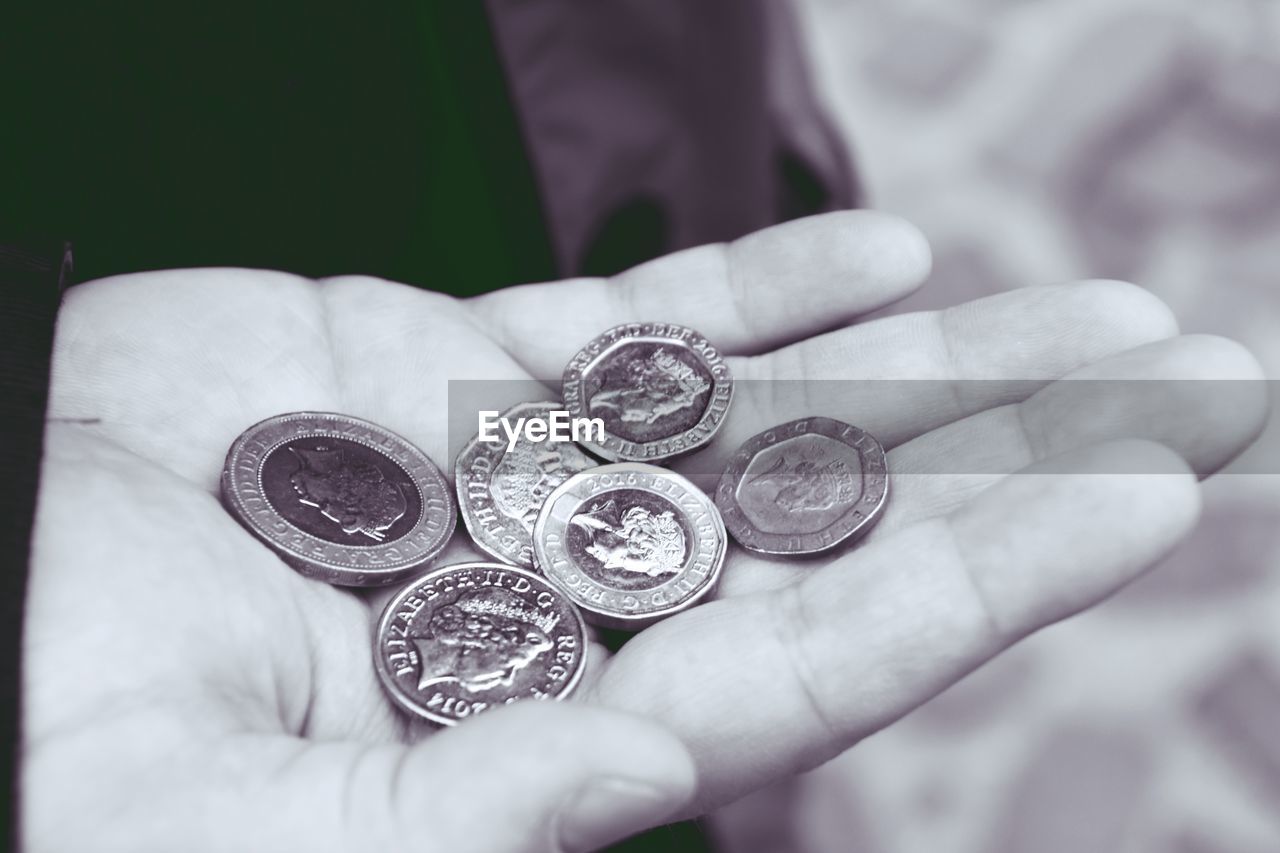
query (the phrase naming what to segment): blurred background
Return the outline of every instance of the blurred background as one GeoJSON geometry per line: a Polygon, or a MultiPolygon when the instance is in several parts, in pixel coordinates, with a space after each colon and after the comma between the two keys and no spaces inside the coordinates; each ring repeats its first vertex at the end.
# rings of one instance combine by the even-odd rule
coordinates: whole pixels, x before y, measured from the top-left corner
{"type": "MultiPolygon", "coordinates": [[[[813,74],[858,163],[869,205],[901,214],[923,227],[936,251],[933,278],[904,308],[931,308],[1003,290],[1080,277],[1116,277],[1139,282],[1172,305],[1185,331],[1225,334],[1249,345],[1273,378],[1280,369],[1280,4],[1269,0],[915,0],[800,0],[813,74]]],[[[1262,853],[1280,850],[1280,501],[1280,479],[1252,453],[1208,484],[1204,522],[1194,537],[1151,574],[1097,610],[1043,632],[832,764],[728,809],[716,829],[728,850],[884,853],[1262,853]]]]}

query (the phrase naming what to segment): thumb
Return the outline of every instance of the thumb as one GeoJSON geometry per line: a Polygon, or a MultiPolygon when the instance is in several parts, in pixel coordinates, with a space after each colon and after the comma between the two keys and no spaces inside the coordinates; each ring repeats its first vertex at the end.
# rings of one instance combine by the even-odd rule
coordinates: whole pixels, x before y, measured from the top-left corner
{"type": "Polygon", "coordinates": [[[253,836],[242,849],[299,849],[356,853],[377,849],[501,853],[592,850],[663,822],[691,799],[696,785],[693,761],[684,746],[665,729],[641,717],[572,703],[526,702],[494,710],[411,746],[309,742],[270,775],[272,796],[254,798],[254,815],[241,823],[253,836]],[[263,843],[278,837],[281,846],[263,843]]]}

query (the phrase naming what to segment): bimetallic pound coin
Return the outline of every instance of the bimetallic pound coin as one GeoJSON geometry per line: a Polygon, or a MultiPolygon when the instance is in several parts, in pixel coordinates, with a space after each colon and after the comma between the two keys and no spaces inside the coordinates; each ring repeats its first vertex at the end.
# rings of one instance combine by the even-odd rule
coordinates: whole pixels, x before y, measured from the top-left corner
{"type": "Polygon", "coordinates": [[[331,583],[352,586],[374,586],[396,582],[419,570],[442,550],[455,528],[456,513],[448,483],[429,458],[403,438],[375,424],[341,414],[302,412],[275,416],[250,427],[230,446],[221,481],[223,502],[242,525],[276,551],[301,574],[331,583]]]}
{"type": "Polygon", "coordinates": [[[388,603],[378,624],[374,650],[376,671],[392,699],[404,710],[446,726],[485,710],[524,699],[562,699],[572,691],[583,673],[588,642],[582,617],[561,591],[533,572],[498,563],[477,562],[445,566],[412,581],[388,603]]]}
{"type": "Polygon", "coordinates": [[[726,416],[734,390],[728,367],[720,353],[701,334],[682,326],[660,323],[636,323],[614,327],[591,341],[570,360],[563,375],[562,395],[568,411],[572,417],[599,419],[604,428],[602,439],[579,440],[589,450],[607,460],[659,462],[697,449],[710,441],[726,416]]]}
{"type": "Polygon", "coordinates": [[[716,501],[728,530],[741,545],[754,551],[771,554],[811,554],[821,552],[868,531],[878,519],[886,503],[888,487],[886,454],[878,441],[867,432],[840,421],[823,417],[808,417],[785,423],[750,438],[732,456],[717,488],[716,501]]]}
{"type": "Polygon", "coordinates": [[[604,627],[637,630],[697,604],[716,588],[724,558],[727,539],[724,526],[712,500],[686,479],[663,468],[639,463],[616,463],[579,472],[557,488],[545,502],[533,532],[538,568],[581,608],[588,622],[604,627]]]}
{"type": "MultiPolygon", "coordinates": [[[[599,464],[571,442],[547,440],[533,443],[522,430],[509,450],[508,437],[502,434],[498,441],[481,441],[478,435],[469,442],[458,457],[455,466],[455,481],[462,518],[476,545],[497,559],[528,569],[535,567],[532,540],[533,527],[543,503],[552,490],[573,474],[599,464]]],[[[551,412],[563,410],[559,402],[520,403],[500,415],[512,424],[522,418],[548,419],[551,412]]]]}

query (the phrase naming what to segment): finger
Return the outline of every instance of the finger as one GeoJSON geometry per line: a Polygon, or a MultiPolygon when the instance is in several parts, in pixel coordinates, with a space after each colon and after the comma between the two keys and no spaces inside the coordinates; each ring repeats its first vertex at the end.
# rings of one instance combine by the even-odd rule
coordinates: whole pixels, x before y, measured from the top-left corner
{"type": "MultiPolygon", "coordinates": [[[[696,782],[690,755],[671,734],[656,725],[627,714],[568,703],[527,702],[490,712],[410,746],[312,742],[276,736],[252,736],[222,749],[222,760],[206,770],[204,795],[186,808],[199,808],[219,843],[193,847],[202,839],[176,838],[170,849],[308,850],[317,853],[365,853],[372,850],[520,853],[524,851],[588,851],[660,823],[689,800],[696,782]],[[209,794],[223,783],[222,797],[209,794]]],[[[146,807],[160,815],[180,806],[162,795],[146,807]]],[[[176,799],[191,795],[175,790],[176,799]]]]}
{"type": "MultiPolygon", "coordinates": [[[[393,747],[362,752],[354,769],[316,747],[317,771],[329,771],[330,800],[335,808],[347,801],[346,836],[362,839],[349,849],[517,851],[524,850],[589,851],[660,822],[690,799],[695,781],[691,759],[676,738],[653,724],[631,716],[578,705],[527,703],[477,718],[407,750],[393,747]]],[[[312,775],[299,767],[300,781],[312,775]]]]}
{"type": "Polygon", "coordinates": [[[844,556],[782,591],[715,601],[642,632],[620,651],[594,688],[601,702],[655,716],[689,744],[700,766],[700,808],[731,799],[773,777],[817,765],[916,706],[1022,636],[1101,600],[1151,565],[1191,528],[1198,510],[1198,489],[1180,458],[1160,445],[1130,441],[1079,449],[1003,481],[949,517],[919,524],[844,556]],[[647,674],[642,669],[653,660],[671,660],[680,649],[682,665],[647,674]],[[653,691],[654,678],[661,678],[664,691],[653,691]]]}
{"type": "Polygon", "coordinates": [[[843,211],[796,220],[756,232],[730,243],[700,246],[654,260],[609,279],[582,279],[512,288],[476,298],[469,303],[509,348],[520,352],[530,373],[541,378],[558,377],[574,352],[607,328],[626,322],[663,321],[693,327],[725,353],[758,352],[835,327],[905,296],[921,284],[930,270],[930,252],[920,231],[897,217],[872,211],[843,211]]]}
{"type": "Polygon", "coordinates": [[[1177,334],[1176,322],[1166,305],[1136,285],[1112,281],[1088,281],[1065,285],[1034,287],[1000,294],[941,311],[892,316],[814,338],[734,366],[739,381],[735,396],[735,413],[724,426],[711,457],[726,454],[751,435],[782,422],[807,415],[825,415],[859,425],[889,448],[943,425],[988,408],[1025,399],[1046,383],[1103,357],[1177,334]]]}
{"type": "MultiPolygon", "coordinates": [[[[1152,440],[1176,451],[1202,478],[1220,469],[1252,443],[1260,432],[1268,414],[1267,388],[1260,365],[1249,352],[1230,340],[1197,334],[1156,342],[1096,362],[1051,383],[1025,401],[980,412],[911,440],[888,453],[892,499],[883,517],[864,541],[869,543],[919,521],[949,513],[1008,474],[1035,462],[1090,444],[1129,438],[1152,440]]],[[[734,569],[721,586],[718,594],[728,596],[780,587],[811,571],[805,562],[749,560],[734,569]]]]}
{"type": "Polygon", "coordinates": [[[914,439],[889,453],[894,502],[872,535],[881,536],[922,519],[945,514],[1006,474],[1040,460],[1090,444],[1126,438],[1153,440],[1177,452],[1201,478],[1220,469],[1252,443],[1265,424],[1268,408],[1267,391],[1261,366],[1247,350],[1230,340],[1196,334],[1139,347],[1088,366],[1049,385],[1024,402],[982,412],[914,439]]]}

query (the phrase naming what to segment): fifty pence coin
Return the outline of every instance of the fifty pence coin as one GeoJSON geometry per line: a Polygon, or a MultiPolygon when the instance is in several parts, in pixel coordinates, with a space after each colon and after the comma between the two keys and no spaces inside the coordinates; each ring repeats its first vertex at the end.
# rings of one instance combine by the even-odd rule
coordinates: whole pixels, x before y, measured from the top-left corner
{"type": "Polygon", "coordinates": [[[865,534],[880,517],[887,500],[888,484],[886,455],[880,443],[867,432],[840,421],[823,417],[808,417],[785,423],[750,438],[732,456],[717,488],[716,501],[728,530],[741,545],[754,551],[771,554],[814,554],[829,549],[855,536],[865,534]]]}
{"type": "Polygon", "coordinates": [[[597,419],[604,425],[603,438],[578,442],[606,460],[659,462],[697,449],[708,443],[723,422],[732,399],[733,385],[730,372],[721,354],[701,334],[682,326],[660,323],[633,323],[612,328],[591,341],[570,360],[563,375],[562,396],[570,416],[597,419]]]}
{"type": "MultiPolygon", "coordinates": [[[[455,481],[462,518],[475,543],[495,558],[529,569],[535,566],[532,542],[533,527],[543,503],[550,493],[573,474],[599,464],[570,441],[531,441],[522,430],[511,447],[505,434],[496,441],[482,441],[478,435],[465,446],[455,463],[455,481]]],[[[500,415],[512,424],[523,418],[549,419],[552,412],[563,411],[559,402],[520,403],[500,415]]]]}
{"type": "Polygon", "coordinates": [[[448,483],[429,458],[403,438],[370,422],[334,413],[304,412],[279,415],[255,424],[238,437],[228,452],[221,481],[223,502],[242,525],[276,551],[301,574],[331,583],[352,586],[377,586],[400,581],[433,559],[445,546],[455,527],[456,513],[448,483]]]}
{"type": "Polygon", "coordinates": [[[504,564],[479,562],[445,566],[411,582],[388,603],[378,624],[374,650],[376,671],[389,695],[401,708],[439,724],[449,725],[490,708],[525,699],[562,699],[572,691],[584,671],[587,643],[585,626],[579,613],[560,590],[535,573],[504,564]]]}
{"type": "Polygon", "coordinates": [[[716,588],[725,554],[726,534],[720,515],[711,499],[686,479],[663,468],[639,463],[618,463],[580,471],[556,489],[544,504],[533,533],[538,567],[582,609],[588,622],[605,627],[635,631],[697,604],[716,588]]]}

